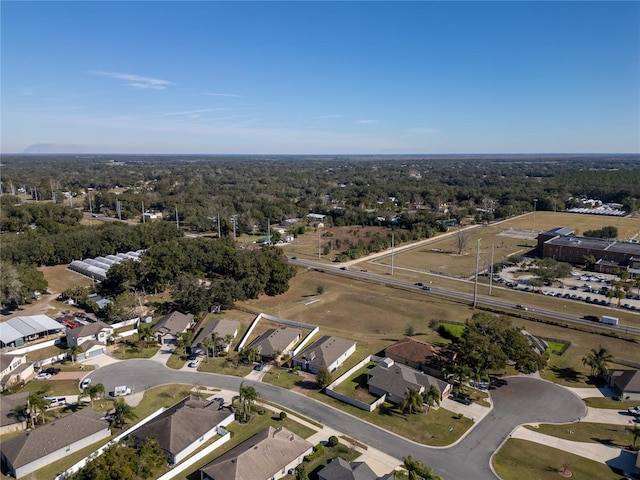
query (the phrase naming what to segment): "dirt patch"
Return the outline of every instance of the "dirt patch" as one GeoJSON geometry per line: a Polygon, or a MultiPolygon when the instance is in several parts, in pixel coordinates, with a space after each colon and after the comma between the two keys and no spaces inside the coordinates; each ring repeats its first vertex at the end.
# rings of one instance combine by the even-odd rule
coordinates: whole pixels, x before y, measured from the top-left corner
{"type": "Polygon", "coordinates": [[[309,391],[317,389],[316,379],[315,375],[307,372],[299,372],[299,375],[303,377],[303,380],[299,381],[296,386],[292,390],[295,392],[300,393],[304,395],[307,395],[309,391]]]}

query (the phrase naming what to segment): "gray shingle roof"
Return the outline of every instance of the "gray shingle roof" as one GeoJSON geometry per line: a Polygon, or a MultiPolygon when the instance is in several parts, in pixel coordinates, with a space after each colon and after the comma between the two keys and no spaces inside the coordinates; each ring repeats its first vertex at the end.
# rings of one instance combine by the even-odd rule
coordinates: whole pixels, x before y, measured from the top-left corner
{"type": "Polygon", "coordinates": [[[400,398],[404,397],[409,387],[413,387],[419,390],[423,386],[427,391],[432,384],[442,393],[448,384],[443,381],[414,369],[400,364],[395,363],[387,368],[379,365],[375,367],[368,372],[369,379],[368,384],[393,395],[400,398]]]}
{"type": "Polygon", "coordinates": [[[349,462],[340,457],[336,457],[326,466],[317,473],[320,480],[377,480],[379,478],[371,468],[364,462],[349,462]]]}
{"type": "Polygon", "coordinates": [[[312,444],[283,428],[275,429],[269,426],[268,428],[251,437],[219,457],[204,467],[200,471],[210,478],[217,480],[255,480],[270,479],[287,465],[300,456],[311,450],[312,444]]]}
{"type": "Polygon", "coordinates": [[[223,339],[227,335],[231,334],[232,335],[237,331],[240,325],[238,321],[221,319],[221,320],[213,321],[208,323],[199,331],[192,344],[192,347],[198,347],[206,337],[210,337],[214,332],[223,339]]]}
{"type": "Polygon", "coordinates": [[[1,450],[13,466],[16,469],[96,433],[109,428],[109,422],[99,413],[87,406],[79,411],[58,419],[53,422],[40,426],[28,432],[1,442],[1,450]]]}
{"type": "Polygon", "coordinates": [[[199,399],[194,396],[189,396],[179,402],[144,425],[132,432],[131,436],[143,440],[152,435],[156,435],[160,447],[173,455],[177,455],[195,441],[214,428],[230,415],[229,410],[218,410],[218,402],[199,399]]]}
{"type": "Polygon", "coordinates": [[[0,426],[11,425],[25,419],[17,418],[12,414],[12,410],[19,406],[26,406],[29,393],[27,390],[13,395],[2,396],[0,403],[0,426]]]}
{"type": "Polygon", "coordinates": [[[275,357],[277,351],[283,352],[297,337],[301,336],[302,332],[300,328],[285,327],[284,328],[270,329],[252,342],[247,348],[253,348],[257,349],[260,355],[268,357],[275,357]]]}
{"type": "Polygon", "coordinates": [[[170,333],[174,335],[178,335],[186,330],[190,323],[194,321],[194,316],[191,314],[184,314],[175,310],[174,312],[168,314],[163,317],[154,325],[153,329],[155,332],[170,333]]]}
{"type": "Polygon", "coordinates": [[[321,367],[328,367],[341,357],[346,351],[356,344],[354,341],[325,335],[294,357],[293,361],[302,362],[308,360],[311,365],[321,367]]]}
{"type": "Polygon", "coordinates": [[[640,393],[640,370],[612,370],[610,373],[611,378],[620,389],[625,392],[630,393],[640,393]]]}

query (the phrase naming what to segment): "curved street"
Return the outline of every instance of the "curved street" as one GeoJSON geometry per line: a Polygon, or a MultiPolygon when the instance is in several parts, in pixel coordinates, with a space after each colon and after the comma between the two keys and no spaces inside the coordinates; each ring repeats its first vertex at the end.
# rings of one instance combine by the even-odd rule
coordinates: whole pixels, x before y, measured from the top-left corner
{"type": "Polygon", "coordinates": [[[537,422],[562,423],[575,421],[587,414],[587,409],[582,400],[572,392],[550,382],[530,377],[509,377],[507,385],[492,391],[494,409],[454,446],[443,448],[436,448],[420,445],[303,395],[271,385],[247,380],[243,378],[191,371],[172,370],[158,362],[150,360],[128,360],[115,363],[102,367],[88,375],[94,383],[102,383],[107,391],[111,391],[117,385],[128,385],[136,392],[160,385],[173,383],[192,384],[199,382],[206,386],[228,390],[237,391],[242,381],[255,387],[263,398],[274,402],[345,434],[398,459],[409,455],[422,461],[446,480],[466,478],[493,480],[497,478],[490,466],[490,458],[518,424],[537,422]]]}

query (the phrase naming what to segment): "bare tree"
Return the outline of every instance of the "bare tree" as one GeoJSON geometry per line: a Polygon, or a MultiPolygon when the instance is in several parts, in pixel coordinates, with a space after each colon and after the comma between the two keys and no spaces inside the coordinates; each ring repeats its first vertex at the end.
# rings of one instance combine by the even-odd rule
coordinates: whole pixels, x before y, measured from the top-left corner
{"type": "Polygon", "coordinates": [[[468,234],[460,227],[457,232],[453,239],[454,243],[454,247],[457,254],[461,255],[465,253],[468,245],[468,234]]]}

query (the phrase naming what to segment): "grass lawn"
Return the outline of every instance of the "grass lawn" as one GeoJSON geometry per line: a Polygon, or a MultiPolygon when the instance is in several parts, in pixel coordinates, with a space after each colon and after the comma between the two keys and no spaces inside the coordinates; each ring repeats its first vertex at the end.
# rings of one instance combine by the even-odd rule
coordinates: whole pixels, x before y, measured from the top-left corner
{"type": "Polygon", "coordinates": [[[563,439],[579,442],[599,443],[616,448],[628,449],[632,447],[633,441],[633,436],[627,431],[627,427],[623,425],[613,425],[596,423],[580,422],[572,424],[566,425],[540,424],[538,428],[531,426],[526,426],[525,428],[544,434],[563,439]]]}
{"type": "Polygon", "coordinates": [[[161,407],[170,407],[190,394],[192,385],[184,384],[173,384],[169,385],[159,386],[145,391],[142,401],[133,410],[137,417],[133,424],[146,417],[161,407]]]}
{"type": "Polygon", "coordinates": [[[188,355],[184,354],[183,349],[176,349],[169,357],[166,363],[166,366],[173,369],[179,369],[183,367],[188,359],[188,355]]]}
{"type": "Polygon", "coordinates": [[[138,358],[147,359],[153,357],[157,353],[161,346],[158,345],[154,345],[147,347],[142,346],[142,348],[123,342],[119,342],[117,350],[114,350],[113,355],[115,358],[127,360],[130,359],[140,359],[138,358]]]}
{"type": "Polygon", "coordinates": [[[355,372],[348,378],[337,386],[335,390],[338,393],[358,400],[368,404],[372,403],[379,397],[369,394],[367,382],[367,372],[377,366],[377,362],[370,362],[355,372]]]}
{"type": "Polygon", "coordinates": [[[592,397],[590,398],[585,398],[584,400],[587,406],[594,408],[613,409],[618,410],[622,410],[626,411],[630,407],[635,407],[640,405],[640,401],[635,400],[619,401],[613,399],[609,397],[592,397]]]}
{"type": "Polygon", "coordinates": [[[460,417],[456,414],[443,408],[431,409],[428,414],[419,414],[407,415],[399,413],[387,402],[371,413],[364,411],[317,392],[312,391],[307,395],[354,416],[384,428],[413,441],[430,446],[444,446],[449,445],[455,441],[471,427],[472,420],[465,417],[460,417]]]}
{"type": "MultiPolygon", "coordinates": [[[[252,371],[253,367],[253,364],[243,364],[241,363],[235,364],[226,357],[213,358],[203,359],[198,368],[199,372],[215,373],[243,377],[252,371]]],[[[173,368],[179,368],[178,366],[173,368]]]]}
{"type": "Polygon", "coordinates": [[[43,274],[48,283],[47,291],[54,293],[60,293],[69,288],[77,286],[82,286],[84,287],[92,285],[92,280],[89,278],[72,271],[67,268],[67,265],[56,265],[58,266],[44,267],[37,267],[43,274]]]}
{"type": "Polygon", "coordinates": [[[536,443],[518,439],[509,439],[496,454],[493,458],[493,466],[500,477],[505,480],[557,480],[562,478],[558,471],[565,463],[573,474],[571,478],[580,479],[619,480],[621,475],[613,472],[609,467],[604,464],[536,443]]]}
{"type": "Polygon", "coordinates": [[[27,361],[31,362],[35,362],[39,361],[59,355],[65,353],[66,349],[54,345],[29,352],[27,354],[27,361]]]}
{"type": "Polygon", "coordinates": [[[437,331],[441,326],[447,334],[452,338],[460,338],[465,328],[464,325],[441,322],[434,326],[437,331]]]}
{"type": "Polygon", "coordinates": [[[79,388],[79,381],[71,379],[69,380],[56,380],[50,379],[48,380],[35,380],[27,383],[23,388],[16,391],[13,393],[18,393],[22,391],[27,391],[30,393],[34,393],[42,391],[46,392],[48,394],[60,396],[69,395],[76,395],[80,393],[79,388]]]}
{"type": "Polygon", "coordinates": [[[549,348],[549,352],[553,354],[559,355],[563,354],[568,344],[554,341],[546,340],[546,342],[549,348]]]}
{"type": "Polygon", "coordinates": [[[305,377],[299,374],[295,370],[290,372],[288,369],[282,368],[273,368],[265,374],[262,380],[262,382],[278,386],[289,390],[297,386],[301,382],[305,381],[305,377]]]}

